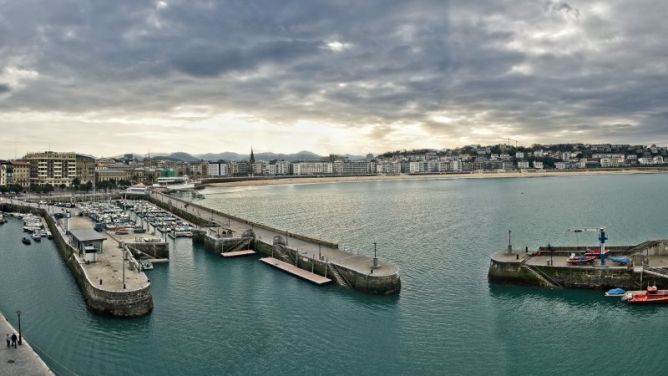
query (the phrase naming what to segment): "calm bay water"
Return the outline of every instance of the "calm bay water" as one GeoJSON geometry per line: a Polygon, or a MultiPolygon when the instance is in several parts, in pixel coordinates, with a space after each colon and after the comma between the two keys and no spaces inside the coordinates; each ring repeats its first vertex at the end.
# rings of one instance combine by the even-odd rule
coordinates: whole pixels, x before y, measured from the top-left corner
{"type": "MultiPolygon", "coordinates": [[[[611,244],[633,244],[649,239],[668,237],[668,200],[664,198],[668,175],[607,176],[434,181],[398,181],[206,189],[205,205],[282,228],[339,242],[344,247],[371,255],[373,240],[379,243],[380,256],[400,266],[404,290],[396,297],[368,296],[333,286],[317,287],[265,266],[254,258],[223,260],[183,240],[175,242],[170,265],[158,265],[150,274],[156,310],[148,317],[123,321],[90,314],[77,287],[50,240],[24,247],[20,222],[13,220],[0,227],[0,310],[16,325],[14,310],[21,308],[24,334],[58,375],[177,374],[219,375],[224,374],[466,374],[471,375],[664,374],[662,355],[668,307],[629,307],[616,300],[604,299],[598,291],[557,290],[489,284],[486,277],[490,253],[505,247],[508,229],[512,229],[514,246],[577,243],[566,228],[607,226],[611,244]]],[[[596,244],[595,234],[581,236],[579,243],[596,244]]]]}

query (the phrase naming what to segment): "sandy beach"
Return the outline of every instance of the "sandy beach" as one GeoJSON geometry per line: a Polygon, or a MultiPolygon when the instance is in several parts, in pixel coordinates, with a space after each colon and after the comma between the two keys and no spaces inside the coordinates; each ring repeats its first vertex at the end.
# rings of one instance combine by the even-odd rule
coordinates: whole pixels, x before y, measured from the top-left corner
{"type": "Polygon", "coordinates": [[[668,169],[662,169],[655,168],[651,169],[622,169],[570,170],[560,171],[556,170],[523,172],[494,172],[451,174],[404,175],[353,176],[296,177],[278,178],[265,178],[225,182],[203,183],[208,187],[232,187],[255,186],[284,185],[309,184],[343,183],[377,181],[402,180],[435,180],[468,179],[507,178],[531,178],[565,176],[617,175],[640,174],[650,174],[667,173],[668,169]]]}

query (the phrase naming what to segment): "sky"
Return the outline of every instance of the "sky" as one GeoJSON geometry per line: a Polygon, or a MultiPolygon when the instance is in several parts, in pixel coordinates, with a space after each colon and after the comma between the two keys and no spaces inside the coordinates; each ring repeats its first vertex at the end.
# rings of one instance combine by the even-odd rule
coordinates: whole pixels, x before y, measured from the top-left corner
{"type": "Polygon", "coordinates": [[[307,150],[324,155],[331,153],[363,154],[414,148],[450,148],[471,144],[518,143],[522,145],[577,142],[596,143],[668,144],[668,22],[668,1],[567,1],[506,0],[446,1],[369,0],[235,1],[162,0],[158,1],[0,0],[0,158],[20,157],[27,152],[44,150],[73,151],[100,156],[183,151],[191,153],[267,151],[287,153],[307,150]]]}

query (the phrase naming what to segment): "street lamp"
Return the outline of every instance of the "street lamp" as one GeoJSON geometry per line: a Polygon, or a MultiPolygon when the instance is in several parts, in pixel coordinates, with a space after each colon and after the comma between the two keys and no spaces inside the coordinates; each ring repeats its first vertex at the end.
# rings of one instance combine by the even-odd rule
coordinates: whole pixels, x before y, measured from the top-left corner
{"type": "Polygon", "coordinates": [[[19,336],[18,345],[22,345],[22,340],[21,323],[21,311],[19,310],[16,311],[18,318],[18,324],[19,336]]]}

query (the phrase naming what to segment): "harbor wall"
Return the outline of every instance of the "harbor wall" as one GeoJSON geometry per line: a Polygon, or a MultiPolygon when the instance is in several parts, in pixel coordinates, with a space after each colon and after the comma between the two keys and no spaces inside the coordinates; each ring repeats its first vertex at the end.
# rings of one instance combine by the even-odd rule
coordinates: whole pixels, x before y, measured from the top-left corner
{"type": "Polygon", "coordinates": [[[519,262],[503,262],[496,260],[491,260],[488,275],[488,280],[496,282],[507,282],[521,284],[544,286],[542,281],[533,273],[532,273],[519,262]]]}
{"type": "MultiPolygon", "coordinates": [[[[627,289],[640,289],[650,281],[656,284],[658,288],[668,289],[668,278],[655,274],[635,272],[633,267],[613,267],[569,266],[540,266],[532,265],[531,267],[547,277],[561,287],[572,288],[599,289],[605,289],[617,287],[627,289]]],[[[504,282],[551,287],[546,285],[544,281],[539,278],[520,262],[505,262],[491,259],[488,275],[489,280],[495,282],[504,282]]]]}
{"type": "Polygon", "coordinates": [[[331,279],[340,286],[351,288],[366,293],[383,295],[396,294],[400,292],[401,288],[401,281],[398,273],[386,276],[373,275],[372,273],[361,273],[341,265],[322,259],[300,255],[297,250],[277,242],[270,244],[265,241],[256,239],[254,243],[254,250],[267,256],[270,256],[292,264],[300,268],[326,277],[331,279]]]}
{"type": "MultiPolygon", "coordinates": [[[[401,289],[401,283],[399,273],[386,276],[378,276],[371,273],[362,273],[334,263],[298,254],[298,251],[283,244],[277,245],[262,239],[254,239],[251,244],[252,249],[261,254],[271,256],[294,265],[300,268],[329,278],[339,285],[372,294],[398,294],[401,289]]],[[[256,228],[261,228],[281,235],[283,239],[287,238],[287,243],[294,238],[330,248],[338,249],[338,244],[298,234],[292,233],[263,224],[247,220],[196,204],[187,202],[190,207],[197,208],[201,216],[214,213],[248,225],[251,229],[256,228]]],[[[194,223],[204,223],[208,226],[210,222],[166,203],[151,195],[149,200],[158,206],[194,223]]],[[[210,235],[204,230],[193,232],[193,241],[203,244],[205,249],[219,253],[221,249],[221,239],[210,235]]],[[[165,199],[186,202],[174,197],[163,195],[165,199]]]]}
{"type": "Polygon", "coordinates": [[[126,242],[124,243],[135,255],[140,253],[155,259],[169,259],[169,248],[167,243],[161,242],[136,242],[130,243],[126,242]]]}
{"type": "MultiPolygon", "coordinates": [[[[199,210],[203,217],[206,213],[214,213],[248,225],[252,228],[256,227],[281,234],[285,234],[289,238],[293,238],[309,242],[314,244],[337,249],[339,244],[307,236],[290,232],[272,227],[265,224],[255,222],[229,214],[194,203],[189,202],[172,196],[163,195],[164,199],[179,201],[199,210]]],[[[156,195],[161,195],[160,192],[149,196],[149,201],[195,224],[202,226],[212,226],[210,221],[194,215],[190,212],[186,212],[160,200],[155,198],[156,195]]]]}
{"type": "Polygon", "coordinates": [[[153,308],[153,303],[150,284],[141,289],[125,291],[111,291],[98,287],[88,276],[75,255],[76,250],[68,244],[53,219],[44,209],[7,204],[3,204],[3,211],[30,213],[42,216],[45,220],[53,236],[53,240],[57,247],[59,254],[72,273],[81,291],[88,308],[95,313],[121,317],[133,317],[140,316],[150,313],[153,308]]]}

